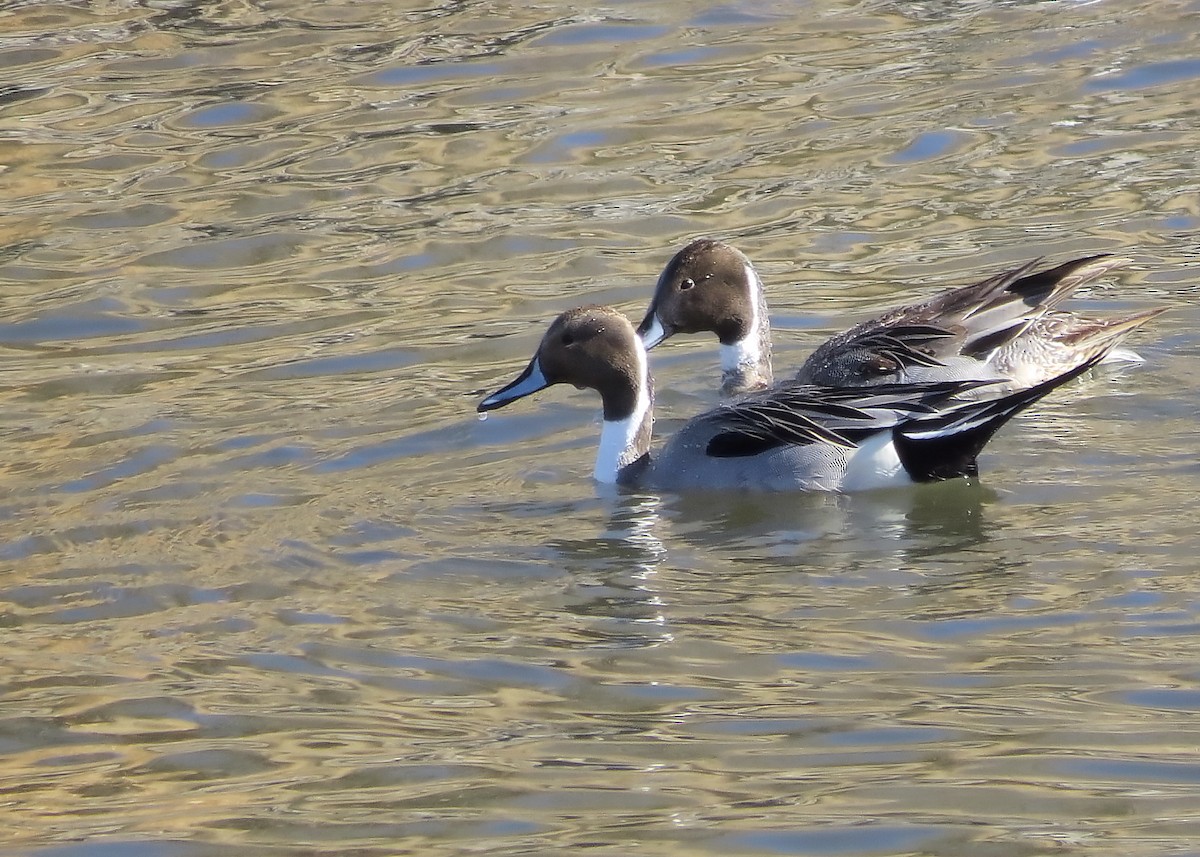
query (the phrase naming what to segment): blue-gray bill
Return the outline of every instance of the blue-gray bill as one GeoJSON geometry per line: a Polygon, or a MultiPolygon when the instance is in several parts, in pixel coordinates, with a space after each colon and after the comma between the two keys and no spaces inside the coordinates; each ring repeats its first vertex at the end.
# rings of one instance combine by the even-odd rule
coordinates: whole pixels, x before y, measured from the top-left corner
{"type": "Polygon", "coordinates": [[[517,378],[504,387],[483,399],[477,407],[477,412],[484,412],[500,408],[512,402],[546,388],[550,383],[543,374],[538,358],[535,356],[517,378]]]}
{"type": "Polygon", "coordinates": [[[646,350],[652,349],[665,340],[668,336],[656,312],[652,308],[638,327],[637,332],[646,350]]]}

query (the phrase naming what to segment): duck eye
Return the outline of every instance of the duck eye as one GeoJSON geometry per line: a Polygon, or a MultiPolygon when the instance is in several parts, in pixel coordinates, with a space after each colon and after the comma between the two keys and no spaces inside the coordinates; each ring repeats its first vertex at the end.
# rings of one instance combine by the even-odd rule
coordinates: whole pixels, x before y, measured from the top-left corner
{"type": "Polygon", "coordinates": [[[575,341],[573,335],[569,332],[564,332],[561,337],[561,344],[564,346],[568,346],[572,345],[575,341]]]}
{"type": "Polygon", "coordinates": [[[687,290],[693,288],[695,285],[695,281],[691,278],[686,278],[681,281],[679,286],[680,290],[687,290]]]}

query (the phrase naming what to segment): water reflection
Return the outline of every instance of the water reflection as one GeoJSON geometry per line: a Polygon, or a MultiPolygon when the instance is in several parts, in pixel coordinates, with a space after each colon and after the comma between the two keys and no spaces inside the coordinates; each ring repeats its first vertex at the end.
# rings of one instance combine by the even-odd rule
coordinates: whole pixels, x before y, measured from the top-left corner
{"type": "Polygon", "coordinates": [[[619,647],[653,646],[669,642],[674,638],[670,628],[670,596],[661,590],[656,579],[657,568],[666,558],[668,552],[659,537],[661,500],[655,495],[624,495],[613,492],[604,501],[611,505],[606,528],[598,535],[575,539],[553,539],[548,543],[571,573],[578,591],[565,604],[566,609],[579,615],[604,620],[589,631],[596,645],[619,647]]]}
{"type": "MultiPolygon", "coordinates": [[[[0,432],[3,436],[0,601],[4,834],[9,851],[58,857],[352,853],[645,854],[1083,853],[1099,857],[1194,849],[1197,585],[1194,511],[1197,313],[1194,259],[1197,30],[1193,2],[1025,2],[620,4],[600,9],[453,3],[7,3],[0,11],[0,163],[7,207],[0,223],[0,432]],[[480,426],[473,395],[522,362],[549,317],[589,300],[637,313],[670,249],[701,233],[734,241],[760,263],[779,324],[778,365],[790,365],[853,319],[1039,255],[1062,258],[1107,250],[1138,256],[1115,290],[1078,299],[1107,313],[1153,298],[1175,308],[1137,344],[1148,363],[1119,377],[1098,375],[1021,419],[987,447],[983,479],[876,495],[795,497],[596,495],[589,478],[595,408],[565,398],[480,426]]],[[[711,402],[711,355],[683,344],[657,361],[665,421],[711,402]]]]}
{"type": "Polygon", "coordinates": [[[921,559],[985,544],[990,530],[985,517],[986,505],[996,494],[977,480],[961,480],[851,495],[833,494],[800,494],[781,496],[750,494],[695,494],[672,497],[665,511],[673,526],[672,535],[698,548],[719,554],[728,553],[745,561],[775,561],[792,557],[802,562],[806,553],[827,550],[831,544],[851,542],[855,550],[880,551],[921,559]]]}

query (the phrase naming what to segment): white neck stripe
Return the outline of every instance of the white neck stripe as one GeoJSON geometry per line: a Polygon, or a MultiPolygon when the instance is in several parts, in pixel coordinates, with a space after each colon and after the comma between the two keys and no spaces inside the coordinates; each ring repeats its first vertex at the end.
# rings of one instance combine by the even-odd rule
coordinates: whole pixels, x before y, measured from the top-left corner
{"type": "Polygon", "coordinates": [[[740,340],[729,345],[721,344],[720,349],[721,368],[724,373],[747,369],[757,369],[762,359],[762,333],[760,329],[761,320],[759,316],[762,284],[752,265],[745,265],[744,270],[749,288],[748,293],[750,312],[750,323],[748,333],[740,340]]]}
{"type": "Polygon", "coordinates": [[[600,440],[593,475],[598,482],[615,483],[622,468],[636,460],[645,450],[639,451],[637,446],[642,427],[652,407],[649,392],[650,387],[646,354],[640,340],[635,339],[637,366],[639,381],[636,400],[633,412],[625,418],[603,421],[600,440]]]}

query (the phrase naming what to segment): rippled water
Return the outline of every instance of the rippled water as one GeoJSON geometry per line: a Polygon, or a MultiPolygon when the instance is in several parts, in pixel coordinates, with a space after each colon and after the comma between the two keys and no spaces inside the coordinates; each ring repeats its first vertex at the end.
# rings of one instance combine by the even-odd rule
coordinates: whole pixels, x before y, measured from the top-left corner
{"type": "MultiPolygon", "coordinates": [[[[112,2],[7,4],[0,9],[0,370],[2,374],[0,821],[5,853],[59,857],[294,854],[708,854],[1151,855],[1199,853],[1200,584],[1196,575],[1197,276],[1200,4],[1189,2],[618,2],[602,5],[112,2]],[[1138,263],[1078,303],[1103,312],[1172,306],[1138,341],[1146,366],[1087,379],[1009,425],[984,454],[984,480],[849,497],[606,497],[590,483],[597,403],[574,390],[549,393],[478,423],[474,403],[524,365],[549,317],[579,302],[612,302],[636,316],[673,249],[699,233],[730,239],[755,259],[768,282],[783,367],[862,314],[1036,257],[1120,250],[1138,263]]],[[[654,352],[664,427],[713,400],[717,369],[710,345],[692,341],[654,352]]]]}

